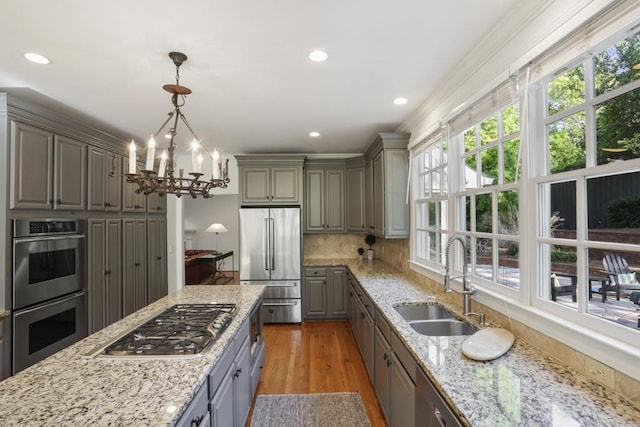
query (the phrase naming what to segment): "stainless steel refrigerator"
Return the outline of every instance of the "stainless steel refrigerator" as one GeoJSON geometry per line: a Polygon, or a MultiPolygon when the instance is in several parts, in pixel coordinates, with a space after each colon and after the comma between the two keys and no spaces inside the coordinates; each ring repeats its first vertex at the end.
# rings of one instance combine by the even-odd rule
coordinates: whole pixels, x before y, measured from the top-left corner
{"type": "Polygon", "coordinates": [[[239,213],[240,239],[240,285],[264,285],[268,287],[264,295],[263,310],[263,319],[265,323],[300,323],[302,319],[301,294],[301,256],[300,207],[266,208],[241,208],[239,213]]]}

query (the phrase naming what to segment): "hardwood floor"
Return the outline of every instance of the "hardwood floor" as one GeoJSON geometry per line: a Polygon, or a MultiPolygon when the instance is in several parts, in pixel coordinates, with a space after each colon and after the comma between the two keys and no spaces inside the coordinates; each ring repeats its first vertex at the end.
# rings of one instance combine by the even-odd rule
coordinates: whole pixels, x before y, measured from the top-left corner
{"type": "MultiPolygon", "coordinates": [[[[288,324],[264,326],[264,337],[266,349],[264,369],[256,394],[289,394],[341,392],[359,392],[367,412],[372,427],[386,426],[383,415],[368,377],[366,369],[347,321],[327,321],[325,322],[306,322],[301,325],[292,325],[288,324]]],[[[250,424],[251,414],[246,425],[250,424]]]]}

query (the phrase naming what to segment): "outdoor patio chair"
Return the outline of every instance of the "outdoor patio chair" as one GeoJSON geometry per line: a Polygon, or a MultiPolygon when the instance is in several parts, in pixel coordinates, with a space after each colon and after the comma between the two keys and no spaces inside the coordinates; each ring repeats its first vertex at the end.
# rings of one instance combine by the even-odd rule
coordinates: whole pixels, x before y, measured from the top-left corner
{"type": "Polygon", "coordinates": [[[603,285],[602,293],[605,293],[610,290],[615,291],[617,300],[620,300],[620,293],[621,289],[627,289],[640,290],[640,284],[637,279],[636,272],[631,271],[626,260],[619,255],[609,253],[603,259],[604,273],[608,275],[609,279],[609,284],[603,285]]]}

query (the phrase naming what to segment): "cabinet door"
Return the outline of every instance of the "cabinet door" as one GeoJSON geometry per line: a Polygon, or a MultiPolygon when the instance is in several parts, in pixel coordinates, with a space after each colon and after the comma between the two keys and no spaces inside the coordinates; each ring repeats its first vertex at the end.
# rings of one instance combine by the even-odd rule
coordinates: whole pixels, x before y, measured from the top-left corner
{"type": "Polygon", "coordinates": [[[63,137],[55,136],[54,141],[54,209],[71,210],[84,210],[86,205],[85,201],[86,165],[86,157],[87,145],[77,141],[63,137]]]}
{"type": "Polygon", "coordinates": [[[136,197],[135,190],[137,187],[137,185],[130,183],[126,182],[126,177],[122,177],[122,212],[134,212],[135,210],[136,197]]]}
{"type": "Polygon", "coordinates": [[[122,318],[122,304],[123,300],[122,287],[122,224],[120,219],[106,219],[106,252],[105,256],[106,278],[105,289],[106,287],[106,314],[105,326],[110,324],[122,318]]]}
{"type": "Polygon", "coordinates": [[[270,191],[270,170],[266,167],[242,167],[240,170],[242,182],[241,186],[242,204],[264,204],[269,203],[271,194],[270,191]]]}
{"type": "MultiPolygon", "coordinates": [[[[416,389],[415,385],[407,373],[394,353],[392,353],[390,370],[391,390],[390,397],[391,409],[390,426],[402,427],[415,425],[415,409],[416,389]]],[[[415,369],[415,365],[413,365],[411,368],[415,369]]]]}
{"type": "Polygon", "coordinates": [[[333,232],[340,231],[345,231],[345,225],[344,180],[344,170],[325,170],[325,231],[329,231],[333,232]]]}
{"type": "Polygon", "coordinates": [[[390,420],[390,371],[389,367],[390,363],[390,346],[378,328],[376,328],[375,331],[374,356],[374,369],[375,373],[374,380],[374,388],[387,422],[390,420]]]}
{"type": "Polygon", "coordinates": [[[106,154],[105,150],[95,147],[89,147],[88,152],[88,185],[87,206],[87,210],[98,211],[102,211],[106,209],[106,182],[107,173],[106,169],[107,165],[106,154]]]}
{"type": "Polygon", "coordinates": [[[365,167],[359,167],[361,168],[347,169],[346,174],[346,188],[347,210],[347,221],[346,225],[347,231],[361,232],[366,231],[365,220],[365,167]]]}
{"type": "Polygon", "coordinates": [[[348,317],[348,301],[346,289],[347,289],[346,282],[346,269],[341,267],[333,267],[328,270],[329,276],[328,278],[330,286],[330,291],[328,297],[328,312],[331,317],[348,317]]]}
{"type": "Polygon", "coordinates": [[[373,180],[373,160],[368,160],[365,171],[365,203],[366,209],[365,216],[367,231],[369,233],[373,233],[375,229],[374,221],[373,180]]]}
{"type": "Polygon", "coordinates": [[[238,427],[244,426],[251,406],[252,399],[250,369],[250,349],[249,340],[247,337],[244,341],[235,359],[236,371],[234,375],[234,395],[236,406],[236,417],[234,425],[238,427]]]}
{"type": "Polygon", "coordinates": [[[135,294],[136,266],[135,254],[136,246],[136,233],[135,235],[136,223],[134,219],[125,219],[123,222],[123,244],[122,249],[123,271],[123,315],[126,316],[132,313],[136,310],[135,294]]]}
{"type": "Polygon", "coordinates": [[[212,426],[234,426],[234,412],[234,396],[233,389],[234,385],[233,381],[236,368],[234,363],[232,364],[227,373],[218,387],[210,402],[210,406],[209,406],[211,417],[212,426]]]}
{"type": "Polygon", "coordinates": [[[105,259],[106,237],[106,225],[104,220],[100,219],[90,219],[88,222],[88,234],[87,238],[88,254],[87,264],[88,268],[87,298],[88,302],[88,333],[90,334],[100,330],[105,326],[105,288],[106,274],[105,259]]]}
{"type": "Polygon", "coordinates": [[[148,304],[147,289],[147,221],[143,219],[135,220],[135,234],[136,238],[135,247],[135,268],[135,310],[139,310],[148,304]]]}
{"type": "Polygon", "coordinates": [[[157,193],[151,193],[146,197],[147,205],[147,213],[166,213],[166,204],[167,196],[165,195],[161,196],[157,193]]]}
{"type": "Polygon", "coordinates": [[[168,290],[167,285],[166,248],[166,221],[163,219],[148,219],[148,233],[147,237],[148,245],[148,276],[147,280],[148,286],[148,302],[151,303],[167,295],[168,290]]]}
{"type": "Polygon", "coordinates": [[[53,134],[38,128],[17,122],[11,122],[11,176],[10,209],[50,209],[52,205],[53,149],[53,134]]]}
{"type": "Polygon", "coordinates": [[[5,317],[0,319],[0,381],[10,376],[11,374],[11,324],[9,318],[5,317]]]}
{"type": "Polygon", "coordinates": [[[384,171],[383,157],[383,153],[381,152],[374,158],[372,166],[373,186],[372,190],[373,192],[373,224],[374,228],[373,232],[377,235],[384,236],[384,204],[385,196],[384,179],[383,175],[384,171]]]}
{"type": "Polygon", "coordinates": [[[106,176],[105,181],[106,185],[105,196],[105,210],[117,212],[121,210],[122,202],[122,187],[123,183],[122,176],[122,155],[108,152],[106,155],[106,176]]]}
{"type": "Polygon", "coordinates": [[[300,204],[300,185],[299,168],[295,167],[275,167],[271,169],[271,195],[270,202],[276,204],[300,204]]]}
{"type": "Polygon", "coordinates": [[[306,317],[327,317],[327,309],[326,302],[327,298],[326,285],[326,277],[312,277],[305,279],[305,313],[306,317]]]}
{"type": "Polygon", "coordinates": [[[325,227],[324,209],[325,201],[324,197],[325,193],[324,188],[324,171],[320,170],[307,170],[306,175],[305,196],[306,202],[304,207],[305,211],[305,232],[312,232],[323,231],[325,227]]]}
{"type": "Polygon", "coordinates": [[[384,166],[384,171],[386,178],[384,183],[385,187],[385,203],[384,207],[385,217],[384,231],[386,236],[393,237],[409,237],[409,220],[408,209],[406,203],[406,199],[408,168],[408,154],[406,150],[396,150],[394,149],[385,151],[384,166]]]}
{"type": "Polygon", "coordinates": [[[373,366],[374,364],[373,360],[374,356],[374,322],[372,317],[363,305],[361,305],[362,311],[364,318],[362,318],[362,352],[366,367],[370,378],[374,378],[373,366]]]}

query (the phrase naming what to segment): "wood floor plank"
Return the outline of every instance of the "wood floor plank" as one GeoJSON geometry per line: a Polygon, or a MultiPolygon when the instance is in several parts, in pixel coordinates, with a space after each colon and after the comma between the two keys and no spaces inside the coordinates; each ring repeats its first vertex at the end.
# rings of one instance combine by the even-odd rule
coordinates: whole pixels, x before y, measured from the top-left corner
{"type": "MultiPolygon", "coordinates": [[[[266,350],[264,367],[256,395],[269,394],[321,393],[340,392],[359,392],[371,423],[372,427],[384,427],[386,424],[349,325],[348,321],[325,321],[321,322],[306,322],[301,325],[281,324],[270,324],[264,326],[264,338],[266,350]]],[[[247,422],[247,427],[250,422],[251,414],[247,422]]]]}

